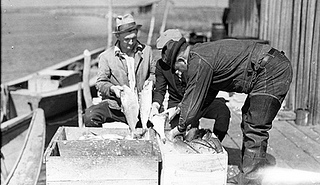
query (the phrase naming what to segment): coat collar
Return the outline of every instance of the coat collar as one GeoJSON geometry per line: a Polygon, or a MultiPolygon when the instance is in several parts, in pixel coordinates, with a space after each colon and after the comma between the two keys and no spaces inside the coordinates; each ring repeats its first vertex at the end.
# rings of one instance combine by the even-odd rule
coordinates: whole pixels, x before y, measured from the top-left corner
{"type": "MultiPolygon", "coordinates": [[[[138,41],[137,40],[137,44],[135,48],[134,47],[135,53],[139,53],[137,54],[141,55],[143,54],[143,50],[145,47],[145,45],[141,43],[138,41]]],[[[121,58],[126,54],[124,53],[120,50],[119,42],[118,40],[115,44],[115,50],[114,48],[115,56],[121,57],[121,58]]]]}

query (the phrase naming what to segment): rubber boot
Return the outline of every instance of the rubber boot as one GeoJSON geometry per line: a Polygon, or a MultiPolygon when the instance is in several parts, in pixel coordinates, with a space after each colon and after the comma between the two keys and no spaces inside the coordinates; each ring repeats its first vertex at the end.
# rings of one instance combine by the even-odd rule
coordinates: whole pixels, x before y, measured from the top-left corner
{"type": "Polygon", "coordinates": [[[241,126],[243,134],[242,159],[240,167],[240,173],[234,178],[227,181],[234,184],[253,185],[260,185],[262,180],[258,173],[260,169],[270,164],[268,163],[266,157],[267,145],[269,137],[268,131],[272,128],[272,123],[281,106],[281,104],[278,99],[268,95],[255,95],[253,96],[248,96],[242,109],[242,121],[241,126]]]}

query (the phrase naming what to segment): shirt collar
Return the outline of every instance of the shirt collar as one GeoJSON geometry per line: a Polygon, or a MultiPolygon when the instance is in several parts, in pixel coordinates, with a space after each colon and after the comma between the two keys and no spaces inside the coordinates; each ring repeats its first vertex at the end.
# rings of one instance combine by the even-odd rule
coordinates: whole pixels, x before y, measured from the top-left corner
{"type": "MultiPolygon", "coordinates": [[[[134,50],[135,50],[135,53],[139,53],[140,55],[144,52],[142,52],[145,47],[145,45],[141,43],[138,41],[137,40],[137,44],[134,50]]],[[[115,56],[121,57],[119,56],[122,56],[126,54],[124,53],[120,50],[119,44],[119,42],[118,40],[115,44],[115,50],[114,48],[115,56]]]]}

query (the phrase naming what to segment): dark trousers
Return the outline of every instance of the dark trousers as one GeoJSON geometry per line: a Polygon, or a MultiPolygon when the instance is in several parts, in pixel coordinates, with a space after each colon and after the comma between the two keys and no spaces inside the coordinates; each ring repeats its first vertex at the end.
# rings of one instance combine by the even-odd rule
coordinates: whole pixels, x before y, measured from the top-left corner
{"type": "MultiPolygon", "coordinates": [[[[194,120],[195,120],[191,125],[191,127],[198,127],[199,125],[199,119],[201,118],[214,119],[215,121],[213,130],[214,134],[218,137],[221,142],[228,130],[230,121],[230,111],[226,104],[226,102],[224,98],[217,98],[213,100],[211,104],[201,111],[194,120]]],[[[177,115],[171,122],[171,128],[175,128],[178,124],[180,115],[177,115]]]]}
{"type": "Polygon", "coordinates": [[[262,58],[260,65],[257,69],[256,73],[252,79],[250,85],[252,88],[242,108],[242,121],[241,126],[243,134],[242,156],[240,184],[252,184],[259,185],[261,180],[257,173],[260,168],[268,164],[266,157],[267,146],[269,137],[269,133],[268,133],[272,126],[272,122],[276,116],[287,93],[292,79],[292,68],[288,59],[277,50],[273,49],[267,54],[268,60],[263,63],[262,58]]]}
{"type": "MultiPolygon", "coordinates": [[[[90,127],[102,127],[102,124],[108,122],[122,122],[127,123],[125,116],[121,110],[113,109],[111,109],[106,101],[104,101],[96,105],[94,105],[85,110],[85,112],[83,116],[83,121],[84,119],[85,126],[90,127]]],[[[141,123],[140,121],[137,123],[137,127],[141,127],[141,123]]]]}

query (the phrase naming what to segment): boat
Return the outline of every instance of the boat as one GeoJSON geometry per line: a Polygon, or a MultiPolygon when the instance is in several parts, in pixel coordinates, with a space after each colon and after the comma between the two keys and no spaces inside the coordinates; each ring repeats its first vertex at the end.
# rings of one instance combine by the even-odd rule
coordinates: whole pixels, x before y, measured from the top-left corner
{"type": "Polygon", "coordinates": [[[8,185],[17,185],[21,184],[26,185],[36,184],[40,174],[44,152],[45,146],[45,122],[44,111],[39,108],[27,114],[22,115],[2,123],[1,124],[1,133],[2,137],[1,150],[1,180],[3,184],[8,185]]]}
{"type": "MultiPolygon", "coordinates": [[[[75,57],[41,70],[37,72],[18,79],[1,84],[2,105],[1,108],[3,118],[7,120],[14,118],[14,117],[26,114],[37,108],[43,109],[47,120],[54,117],[60,117],[77,108],[77,93],[79,88],[79,84],[82,80],[83,75],[84,61],[86,57],[84,51],[84,54],[75,57]]],[[[97,91],[95,87],[96,75],[98,68],[98,56],[106,49],[102,47],[89,52],[90,63],[91,67],[90,71],[89,80],[90,91],[93,97],[97,96],[97,91]]]]}

